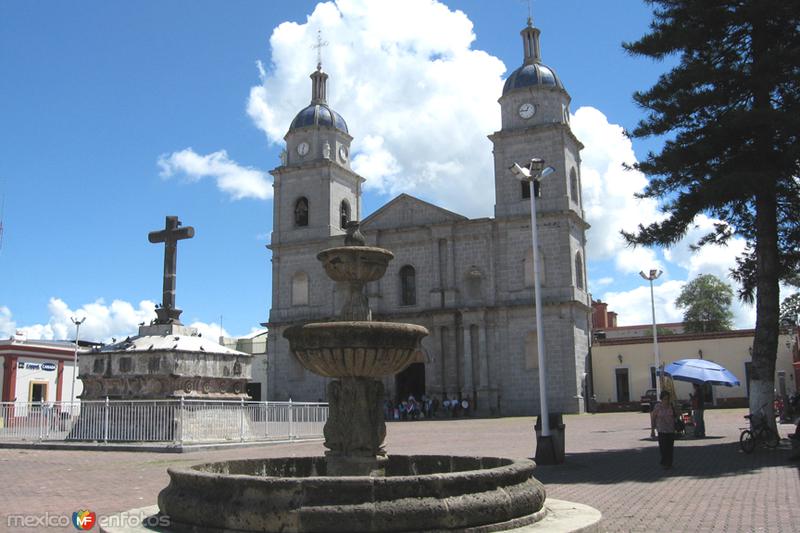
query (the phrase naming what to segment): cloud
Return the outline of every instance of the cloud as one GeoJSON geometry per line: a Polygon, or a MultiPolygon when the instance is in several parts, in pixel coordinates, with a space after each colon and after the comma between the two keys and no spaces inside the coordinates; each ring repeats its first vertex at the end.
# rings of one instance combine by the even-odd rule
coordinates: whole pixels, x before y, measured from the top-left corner
{"type": "Polygon", "coordinates": [[[182,175],[189,181],[193,182],[208,177],[215,180],[218,188],[227,194],[234,200],[249,198],[264,200],[270,199],[273,193],[271,183],[266,173],[256,169],[241,166],[229,158],[226,151],[222,150],[205,155],[196,154],[191,147],[168,155],[164,154],[160,156],[157,163],[160,168],[160,175],[164,178],[168,178],[178,175],[182,175]]]}
{"type": "Polygon", "coordinates": [[[583,206],[586,218],[591,226],[587,233],[587,256],[593,260],[615,259],[617,268],[626,273],[636,273],[644,266],[664,269],[664,265],[658,263],[652,250],[640,247],[634,248],[628,247],[620,234],[620,230],[636,228],[640,223],[647,224],[664,218],[654,200],[634,198],[634,194],[642,191],[647,184],[647,179],[641,172],[624,169],[623,164],[632,165],[636,160],[631,141],[624,134],[623,128],[619,125],[610,123],[602,112],[592,107],[580,107],[571,119],[571,129],[585,146],[581,153],[581,177],[583,206]]]}
{"type": "Polygon", "coordinates": [[[5,306],[0,306],[0,335],[5,336],[12,336],[15,332],[16,328],[16,324],[12,318],[12,314],[9,308],[5,306]]]}
{"type": "Polygon", "coordinates": [[[200,334],[204,337],[211,339],[215,342],[219,341],[220,336],[229,337],[230,335],[220,324],[212,322],[210,323],[206,323],[199,321],[195,321],[190,324],[190,327],[196,328],[200,334]]]}
{"type": "MultiPolygon", "coordinates": [[[[603,294],[601,299],[608,303],[608,310],[618,312],[618,326],[652,324],[651,304],[649,284],[644,284],[629,291],[609,291],[603,294]]],[[[661,283],[655,282],[654,287],[654,298],[657,323],[682,322],[684,309],[676,307],[675,302],[686,283],[684,280],[668,280],[661,283]]],[[[755,323],[755,307],[734,299],[731,308],[734,315],[733,322],[733,327],[737,329],[753,328],[755,323]]]]}
{"type": "Polygon", "coordinates": [[[268,67],[258,64],[262,83],[249,91],[248,114],[272,143],[280,144],[295,114],[310,102],[311,88],[309,76],[317,61],[312,46],[319,28],[329,45],[323,50],[323,67],[329,74],[328,103],[344,117],[354,138],[352,149],[352,167],[366,178],[365,189],[392,196],[402,191],[421,196],[444,207],[471,216],[486,216],[492,213],[493,171],[492,146],[486,135],[500,128],[500,115],[496,100],[501,93],[505,66],[498,58],[470,47],[475,39],[472,23],[462,11],[452,11],[446,6],[432,0],[391,0],[376,2],[364,0],[342,0],[318,4],[305,23],[284,22],[274,29],[270,38],[271,57],[268,67]]]}
{"type": "MultiPolygon", "coordinates": [[[[608,303],[608,310],[618,312],[618,326],[648,324],[652,323],[651,297],[649,284],[644,284],[631,290],[619,292],[609,291],[603,294],[602,300],[608,303]]],[[[678,322],[682,321],[683,312],[674,303],[686,282],[673,280],[654,284],[653,297],[656,310],[656,319],[658,323],[673,322],[678,322]]]]}
{"type": "MultiPolygon", "coordinates": [[[[75,338],[76,327],[70,318],[85,319],[80,328],[80,339],[109,343],[113,338],[120,339],[138,334],[139,323],[149,324],[155,317],[155,302],[143,300],[137,306],[122,300],[114,300],[109,306],[101,299],[72,310],[65,301],[54,297],[49,300],[48,306],[49,320],[45,323],[19,327],[12,318],[12,311],[7,307],[0,307],[0,336],[9,337],[19,331],[31,340],[71,340],[75,338]]],[[[195,321],[190,326],[198,329],[201,334],[217,341],[220,335],[231,336],[220,324],[195,321]]]]}
{"type": "Polygon", "coordinates": [[[611,277],[603,277],[596,280],[592,280],[592,284],[597,287],[602,287],[607,286],[613,283],[615,278],[611,277]]]}
{"type": "Polygon", "coordinates": [[[102,298],[73,310],[60,298],[52,297],[48,303],[49,318],[47,323],[19,326],[11,319],[12,315],[8,308],[0,308],[0,334],[11,335],[18,330],[31,339],[57,340],[74,339],[76,328],[71,318],[85,319],[81,326],[80,338],[104,342],[110,341],[112,337],[124,337],[136,334],[140,322],[148,322],[154,317],[155,302],[144,300],[135,307],[130,303],[120,300],[115,300],[108,306],[102,298]]]}
{"type": "MultiPolygon", "coordinates": [[[[587,233],[587,257],[592,261],[612,260],[617,274],[634,274],[652,268],[664,270],[664,282],[656,286],[656,308],[658,321],[681,321],[682,313],[673,303],[684,283],[702,274],[714,274],[736,289],[737,285],[730,276],[730,270],[735,267],[735,258],[745,251],[745,239],[733,237],[727,246],[705,246],[697,251],[690,249],[720,221],[700,213],[682,239],[669,248],[663,249],[663,261],[655,248],[627,246],[619,233],[621,229],[631,230],[641,224],[647,224],[664,219],[666,215],[660,212],[656,200],[636,199],[633,194],[643,191],[648,179],[641,172],[623,169],[623,164],[632,165],[636,159],[630,140],[624,135],[622,127],[611,123],[602,112],[591,107],[580,107],[571,121],[572,130],[585,146],[582,152],[581,174],[584,212],[591,227],[587,233]],[[682,270],[686,271],[684,281],[676,278],[684,276],[682,270]]],[[[619,311],[619,325],[643,324],[651,322],[649,289],[640,287],[626,292],[608,292],[602,297],[610,303],[610,308],[619,311]]],[[[752,328],[755,321],[755,308],[735,300],[732,307],[735,327],[752,328]]],[[[590,284],[595,287],[603,287],[602,283],[591,279],[590,284]]]]}
{"type": "Polygon", "coordinates": [[[742,237],[733,237],[726,246],[707,245],[697,251],[693,251],[690,247],[698,242],[702,236],[712,231],[715,223],[720,222],[701,214],[695,219],[694,224],[687,232],[683,239],[668,249],[664,250],[664,258],[688,270],[689,279],[701,274],[713,274],[733,285],[730,275],[730,270],[736,266],[735,258],[745,252],[746,242],[742,237]]]}

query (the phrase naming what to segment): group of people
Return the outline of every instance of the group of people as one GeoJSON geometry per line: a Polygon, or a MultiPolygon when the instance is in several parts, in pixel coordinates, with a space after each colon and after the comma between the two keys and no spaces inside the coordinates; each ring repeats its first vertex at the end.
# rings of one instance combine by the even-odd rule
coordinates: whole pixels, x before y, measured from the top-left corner
{"type": "Polygon", "coordinates": [[[423,395],[418,401],[413,395],[409,395],[407,399],[403,399],[397,402],[387,398],[384,402],[384,417],[386,421],[397,420],[418,420],[424,418],[435,418],[440,416],[440,407],[442,415],[451,417],[466,416],[470,415],[470,403],[465,399],[461,400],[444,398],[441,402],[437,396],[430,397],[423,395]]]}

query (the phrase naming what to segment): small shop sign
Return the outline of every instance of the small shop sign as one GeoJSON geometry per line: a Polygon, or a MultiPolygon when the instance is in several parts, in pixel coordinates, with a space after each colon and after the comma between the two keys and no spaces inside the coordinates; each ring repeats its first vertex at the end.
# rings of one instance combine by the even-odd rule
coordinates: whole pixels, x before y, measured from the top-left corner
{"type": "Polygon", "coordinates": [[[55,364],[50,362],[39,363],[35,362],[21,361],[17,363],[19,369],[34,370],[53,371],[57,368],[55,364]]]}

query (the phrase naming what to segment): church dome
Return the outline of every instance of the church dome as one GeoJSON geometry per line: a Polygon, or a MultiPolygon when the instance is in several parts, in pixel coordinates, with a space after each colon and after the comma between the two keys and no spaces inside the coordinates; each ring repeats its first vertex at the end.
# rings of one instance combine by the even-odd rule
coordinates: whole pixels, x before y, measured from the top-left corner
{"type": "Polygon", "coordinates": [[[523,41],[524,60],[523,65],[512,72],[504,84],[503,95],[520,88],[541,86],[548,87],[555,87],[565,90],[560,80],[553,69],[543,64],[541,60],[541,52],[539,39],[540,30],[532,26],[532,21],[529,17],[527,25],[520,33],[523,41]]]}
{"type": "Polygon", "coordinates": [[[324,103],[313,103],[300,111],[293,120],[288,131],[290,131],[311,126],[321,126],[332,127],[349,134],[346,122],[343,117],[324,103]]]}
{"type": "Polygon", "coordinates": [[[504,85],[503,91],[503,95],[515,89],[534,86],[544,86],[557,87],[564,90],[563,85],[553,69],[540,63],[532,63],[523,65],[517,69],[509,76],[504,85]]]}

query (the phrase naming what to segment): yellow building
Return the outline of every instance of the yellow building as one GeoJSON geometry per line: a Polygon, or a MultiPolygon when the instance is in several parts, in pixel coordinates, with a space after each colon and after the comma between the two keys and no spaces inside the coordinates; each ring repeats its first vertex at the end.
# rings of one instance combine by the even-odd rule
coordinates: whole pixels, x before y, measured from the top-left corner
{"type": "MultiPolygon", "coordinates": [[[[596,333],[591,352],[593,391],[599,410],[639,408],[641,396],[649,389],[655,389],[655,366],[651,326],[630,326],[618,328],[606,328],[596,333]]],[[[699,358],[714,361],[731,371],[742,382],[738,387],[711,386],[710,396],[705,400],[715,406],[746,406],[747,402],[752,348],[755,333],[752,329],[700,334],[682,333],[660,334],[679,329],[666,324],[658,326],[658,344],[661,363],[665,365],[680,359],[699,358]]],[[[782,334],[779,338],[775,380],[776,394],[791,395],[798,389],[793,365],[793,355],[797,350],[797,337],[793,334],[782,334]]],[[[688,401],[692,387],[690,383],[675,382],[678,401],[688,401]]]]}

